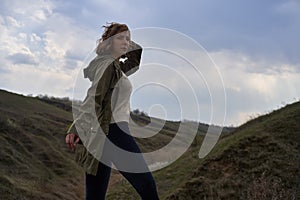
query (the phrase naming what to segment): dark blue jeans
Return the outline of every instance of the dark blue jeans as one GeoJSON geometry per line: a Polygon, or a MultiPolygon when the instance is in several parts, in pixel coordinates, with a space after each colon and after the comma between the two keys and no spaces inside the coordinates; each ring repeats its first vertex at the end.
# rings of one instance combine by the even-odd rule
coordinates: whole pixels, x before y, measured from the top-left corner
{"type": "MultiPolygon", "coordinates": [[[[111,171],[111,167],[99,162],[97,175],[95,176],[86,173],[86,200],[100,200],[105,199],[107,189],[111,171]]],[[[134,188],[143,200],[158,200],[159,198],[157,192],[156,185],[151,172],[139,173],[133,173],[129,172],[119,171],[129,182],[134,188]]],[[[109,133],[107,137],[110,141],[122,149],[136,153],[140,153],[141,152],[138,146],[131,135],[127,134],[129,131],[128,125],[125,121],[117,124],[111,124],[109,128],[109,133]]],[[[113,157],[108,159],[118,168],[118,160],[117,156],[111,156],[113,157]]],[[[146,164],[142,156],[140,161],[146,164]]],[[[105,149],[105,144],[103,154],[105,156],[105,149]]]]}

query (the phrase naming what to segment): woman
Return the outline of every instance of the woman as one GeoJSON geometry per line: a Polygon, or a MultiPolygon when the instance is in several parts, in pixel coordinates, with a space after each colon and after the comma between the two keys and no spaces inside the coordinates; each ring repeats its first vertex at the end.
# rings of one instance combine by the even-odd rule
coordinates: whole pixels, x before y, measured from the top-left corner
{"type": "Polygon", "coordinates": [[[142,199],[159,199],[156,188],[155,182],[150,171],[136,173],[123,170],[123,164],[131,163],[133,161],[124,162],[117,152],[114,151],[111,144],[115,145],[122,150],[141,155],[135,158],[134,162],[138,163],[146,169],[148,169],[147,165],[143,158],[140,150],[133,138],[129,132],[128,124],[130,115],[130,109],[129,100],[132,87],[127,76],[135,72],[139,67],[142,52],[142,48],[130,39],[130,32],[126,24],[112,23],[107,26],[104,26],[105,30],[100,40],[96,49],[97,57],[90,62],[88,67],[84,69],[84,77],[89,78],[92,83],[71,127],[69,129],[66,138],[66,142],[72,151],[75,150],[76,156],[76,162],[86,170],[86,200],[97,199],[105,199],[107,189],[111,170],[112,162],[120,172],[129,182],[135,189],[142,199]],[[106,139],[102,141],[100,132],[106,134],[106,139]],[[123,62],[119,62],[120,58],[123,58],[123,62]]]}

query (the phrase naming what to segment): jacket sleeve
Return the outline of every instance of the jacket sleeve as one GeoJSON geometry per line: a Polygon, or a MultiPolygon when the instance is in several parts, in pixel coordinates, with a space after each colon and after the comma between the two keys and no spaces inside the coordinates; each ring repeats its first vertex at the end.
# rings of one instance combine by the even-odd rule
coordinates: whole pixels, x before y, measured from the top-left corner
{"type": "Polygon", "coordinates": [[[120,66],[123,72],[128,76],[132,74],[138,70],[139,68],[142,52],[142,47],[136,43],[132,41],[130,42],[130,46],[128,52],[123,56],[128,58],[127,59],[125,62],[126,63],[120,62],[120,66]]]}
{"type": "Polygon", "coordinates": [[[115,61],[114,61],[107,65],[106,68],[103,73],[103,74],[96,72],[95,76],[95,80],[93,82],[93,86],[96,88],[95,93],[95,94],[90,96],[94,97],[95,102],[95,106],[96,112],[98,109],[102,109],[102,105],[104,98],[110,90],[114,88],[116,84],[120,77],[119,73],[118,72],[117,67],[115,63],[115,61]]]}
{"type": "Polygon", "coordinates": [[[75,124],[76,120],[75,120],[72,122],[73,123],[69,125],[67,130],[67,134],[71,133],[75,133],[73,134],[78,135],[78,133],[75,127],[75,124]]]}

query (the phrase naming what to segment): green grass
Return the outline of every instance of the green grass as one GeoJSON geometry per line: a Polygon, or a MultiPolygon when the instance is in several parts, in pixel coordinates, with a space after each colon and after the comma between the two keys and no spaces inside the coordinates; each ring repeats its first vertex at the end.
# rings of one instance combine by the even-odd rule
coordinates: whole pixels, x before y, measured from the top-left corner
{"type": "MultiPolygon", "coordinates": [[[[179,159],[169,166],[159,171],[153,173],[157,183],[159,195],[163,199],[251,199],[255,198],[260,199],[296,199],[300,197],[299,165],[300,161],[299,154],[300,147],[299,143],[300,139],[300,103],[298,102],[284,108],[252,120],[238,128],[230,134],[226,133],[213,149],[208,156],[203,159],[198,158],[199,146],[194,145],[179,159]]],[[[109,190],[108,199],[137,199],[137,195],[128,183],[123,182],[109,190]]],[[[203,137],[197,139],[201,142],[203,137]]]]}
{"type": "Polygon", "coordinates": [[[73,155],[68,150],[64,142],[66,128],[72,119],[71,113],[47,103],[43,102],[36,98],[19,95],[0,90],[0,149],[1,153],[0,174],[0,184],[1,198],[6,199],[82,199],[84,196],[82,180],[83,171],[73,162],[73,155]],[[74,188],[81,192],[73,192],[74,188]]]}

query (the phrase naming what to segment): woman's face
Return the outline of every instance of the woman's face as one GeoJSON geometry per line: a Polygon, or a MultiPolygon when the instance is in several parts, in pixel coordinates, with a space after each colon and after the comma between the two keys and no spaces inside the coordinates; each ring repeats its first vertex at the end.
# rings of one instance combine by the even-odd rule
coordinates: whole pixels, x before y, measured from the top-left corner
{"type": "Polygon", "coordinates": [[[130,35],[129,31],[126,31],[119,33],[113,36],[112,41],[112,55],[116,58],[117,58],[124,54],[128,51],[130,42],[130,35]]]}

